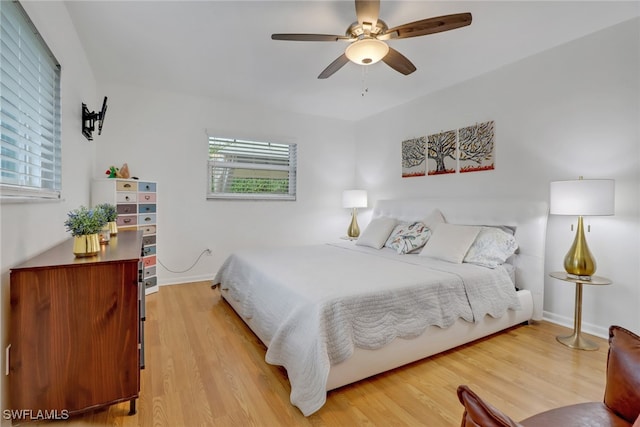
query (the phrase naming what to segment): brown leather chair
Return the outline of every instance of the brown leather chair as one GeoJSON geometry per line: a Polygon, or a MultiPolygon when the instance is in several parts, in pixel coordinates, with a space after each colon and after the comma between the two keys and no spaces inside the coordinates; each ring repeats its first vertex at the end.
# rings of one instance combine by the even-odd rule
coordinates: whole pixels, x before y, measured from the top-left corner
{"type": "Polygon", "coordinates": [[[620,426],[631,427],[640,427],[640,337],[633,333],[619,326],[610,326],[609,331],[609,350],[607,360],[606,385],[603,402],[593,402],[577,404],[554,409],[538,414],[517,423],[496,408],[485,402],[465,385],[459,385],[457,392],[458,396],[465,409],[460,427],[564,427],[579,426],[616,427],[620,426]]]}

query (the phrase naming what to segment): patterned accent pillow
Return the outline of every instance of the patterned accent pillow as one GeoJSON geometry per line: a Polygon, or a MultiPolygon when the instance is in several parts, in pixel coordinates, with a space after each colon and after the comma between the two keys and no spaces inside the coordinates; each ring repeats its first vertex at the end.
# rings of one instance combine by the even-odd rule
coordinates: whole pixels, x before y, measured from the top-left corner
{"type": "Polygon", "coordinates": [[[495,268],[499,265],[503,264],[509,257],[515,253],[518,247],[515,237],[512,234],[495,227],[482,227],[476,238],[464,258],[463,262],[475,264],[491,268],[495,268]]]}
{"type": "Polygon", "coordinates": [[[420,249],[426,244],[431,235],[431,231],[423,222],[415,222],[411,223],[406,223],[397,225],[389,237],[385,244],[385,247],[391,248],[397,251],[398,254],[404,254],[411,253],[420,249]]]}

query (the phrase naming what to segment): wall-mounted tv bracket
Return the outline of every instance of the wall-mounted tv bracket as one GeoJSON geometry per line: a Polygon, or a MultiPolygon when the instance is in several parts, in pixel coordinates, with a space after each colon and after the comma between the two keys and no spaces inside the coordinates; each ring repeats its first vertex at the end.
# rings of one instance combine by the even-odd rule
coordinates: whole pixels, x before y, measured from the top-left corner
{"type": "Polygon", "coordinates": [[[102,108],[100,112],[96,113],[96,111],[90,112],[85,103],[82,103],[82,133],[89,141],[93,140],[92,134],[95,129],[96,121],[98,124],[98,135],[101,134],[106,114],[107,108],[107,98],[105,95],[103,102],[102,108]]]}

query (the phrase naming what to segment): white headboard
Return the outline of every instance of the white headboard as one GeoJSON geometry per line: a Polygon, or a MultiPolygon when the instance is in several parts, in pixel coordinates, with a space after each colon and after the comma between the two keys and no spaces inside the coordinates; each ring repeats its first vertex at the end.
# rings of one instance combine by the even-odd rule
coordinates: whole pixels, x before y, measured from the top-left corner
{"type": "Polygon", "coordinates": [[[515,236],[519,246],[518,253],[513,257],[512,264],[516,266],[516,285],[520,288],[530,290],[533,296],[533,320],[542,320],[544,291],[544,256],[548,207],[546,202],[533,202],[528,200],[499,198],[467,198],[463,199],[449,198],[419,198],[415,199],[380,200],[376,203],[372,217],[388,216],[404,221],[414,221],[423,219],[436,208],[440,210],[448,223],[472,225],[504,225],[515,227],[515,236]]]}

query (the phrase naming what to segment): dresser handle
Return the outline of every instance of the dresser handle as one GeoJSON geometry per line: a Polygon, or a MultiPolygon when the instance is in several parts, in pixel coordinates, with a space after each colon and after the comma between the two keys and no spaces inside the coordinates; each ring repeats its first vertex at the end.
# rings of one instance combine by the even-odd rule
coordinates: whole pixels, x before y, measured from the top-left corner
{"type": "Polygon", "coordinates": [[[143,220],[146,222],[152,221],[151,220],[151,218],[149,217],[147,217],[143,220]]]}
{"type": "Polygon", "coordinates": [[[149,187],[151,186],[147,185],[144,187],[148,190],[151,188],[149,187]]]}
{"type": "Polygon", "coordinates": [[[128,201],[130,200],[129,196],[125,196],[125,200],[128,201]]]}
{"type": "Polygon", "coordinates": [[[149,195],[145,195],[145,200],[150,200],[150,196],[149,195]]]}
{"type": "Polygon", "coordinates": [[[129,218],[125,219],[124,218],[123,222],[128,223],[132,222],[131,221],[131,219],[127,219],[129,218]]]}
{"type": "Polygon", "coordinates": [[[123,185],[125,186],[123,187],[127,188],[131,188],[131,185],[128,183],[127,183],[123,185]]]}

